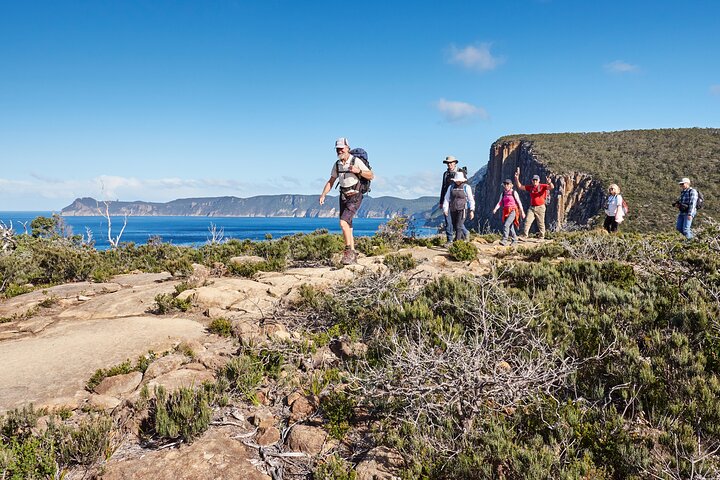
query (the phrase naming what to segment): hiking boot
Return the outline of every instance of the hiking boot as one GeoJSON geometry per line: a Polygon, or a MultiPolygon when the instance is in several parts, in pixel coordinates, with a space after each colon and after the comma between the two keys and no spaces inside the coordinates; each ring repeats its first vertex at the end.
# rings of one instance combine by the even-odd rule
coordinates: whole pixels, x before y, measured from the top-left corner
{"type": "Polygon", "coordinates": [[[500,241],[500,245],[505,246],[508,244],[507,240],[504,239],[500,241]]]}
{"type": "Polygon", "coordinates": [[[353,250],[349,248],[345,248],[342,256],[341,263],[344,265],[349,265],[353,263],[355,263],[356,255],[355,255],[353,250]]]}
{"type": "Polygon", "coordinates": [[[451,247],[453,243],[452,241],[449,241],[443,245],[445,249],[446,248],[450,248],[451,247]]]}

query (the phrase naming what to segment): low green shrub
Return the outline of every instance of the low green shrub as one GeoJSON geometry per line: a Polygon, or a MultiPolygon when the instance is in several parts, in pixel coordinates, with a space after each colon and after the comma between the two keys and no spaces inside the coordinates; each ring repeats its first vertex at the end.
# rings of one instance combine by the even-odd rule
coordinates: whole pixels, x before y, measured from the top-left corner
{"type": "Polygon", "coordinates": [[[156,295],[154,313],[162,315],[178,311],[182,311],[185,312],[192,308],[192,298],[188,297],[184,299],[180,299],[175,295],[168,293],[164,294],[160,294],[156,295]]]}
{"type": "Polygon", "coordinates": [[[259,358],[248,355],[242,355],[233,358],[222,368],[219,375],[229,383],[229,389],[232,393],[240,395],[243,398],[254,403],[257,402],[256,392],[264,377],[264,366],[259,358]]]}
{"type": "Polygon", "coordinates": [[[471,261],[476,259],[478,254],[478,250],[476,246],[472,243],[461,240],[457,240],[449,247],[448,252],[451,257],[452,258],[457,261],[471,261]]]}
{"type": "Polygon", "coordinates": [[[150,400],[149,413],[146,425],[152,428],[146,432],[161,442],[180,440],[186,443],[190,443],[208,428],[212,415],[212,410],[208,399],[208,395],[204,388],[197,389],[182,387],[168,394],[164,387],[158,385],[155,390],[155,398],[150,400]]]}
{"type": "Polygon", "coordinates": [[[385,257],[383,262],[391,271],[396,272],[411,270],[417,266],[417,262],[410,253],[406,254],[390,254],[385,257]]]}
{"type": "Polygon", "coordinates": [[[337,455],[333,455],[329,457],[322,463],[318,465],[313,473],[313,478],[316,480],[355,480],[357,475],[351,464],[337,455]]]}
{"type": "Polygon", "coordinates": [[[221,317],[212,320],[212,321],[208,327],[208,332],[216,334],[225,337],[231,337],[233,332],[232,328],[232,324],[230,320],[221,317]]]}
{"type": "Polygon", "coordinates": [[[331,437],[341,440],[350,428],[350,425],[354,417],[354,412],[357,402],[351,395],[341,391],[336,392],[332,392],[323,397],[320,404],[324,415],[329,422],[325,425],[331,437]]]}
{"type": "Polygon", "coordinates": [[[88,466],[103,458],[107,458],[110,453],[110,435],[113,425],[112,419],[106,415],[92,415],[82,420],[77,426],[70,426],[51,422],[48,427],[48,434],[52,437],[56,452],[56,457],[60,464],[69,466],[76,465],[88,466]]]}
{"type": "Polygon", "coordinates": [[[113,422],[106,414],[94,415],[84,418],[77,424],[58,423],[57,418],[52,415],[46,429],[38,429],[38,418],[47,412],[35,411],[32,406],[16,409],[0,417],[0,478],[18,479],[54,478],[66,468],[75,465],[89,466],[110,454],[110,441],[113,422]]]}

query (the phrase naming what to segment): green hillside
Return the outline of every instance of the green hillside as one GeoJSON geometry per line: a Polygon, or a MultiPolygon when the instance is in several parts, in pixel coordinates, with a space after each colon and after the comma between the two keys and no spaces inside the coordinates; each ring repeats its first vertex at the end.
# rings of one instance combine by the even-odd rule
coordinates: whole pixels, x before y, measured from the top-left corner
{"type": "Polygon", "coordinates": [[[610,132],[512,135],[500,138],[499,142],[522,139],[532,141],[534,145],[533,150],[537,157],[556,173],[576,171],[589,173],[600,180],[605,187],[611,183],[618,183],[631,209],[625,230],[651,231],[672,229],[677,212],[670,205],[678,195],[677,179],[688,176],[705,197],[706,207],[697,218],[700,223],[704,217],[720,218],[720,129],[679,129],[634,130],[610,132]]]}

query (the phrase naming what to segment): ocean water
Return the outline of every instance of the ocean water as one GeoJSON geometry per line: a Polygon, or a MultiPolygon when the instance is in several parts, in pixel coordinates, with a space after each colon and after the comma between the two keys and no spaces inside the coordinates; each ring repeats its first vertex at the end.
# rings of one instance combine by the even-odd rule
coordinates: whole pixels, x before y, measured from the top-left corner
{"type": "MultiPolygon", "coordinates": [[[[260,240],[265,239],[268,234],[275,238],[300,233],[310,233],[318,229],[326,229],[332,233],[341,233],[338,218],[219,217],[177,216],[129,216],[120,242],[146,243],[150,237],[159,236],[164,241],[179,245],[202,245],[211,238],[210,229],[213,223],[218,231],[222,229],[225,238],[260,240]]],[[[73,233],[87,236],[87,228],[92,232],[96,248],[104,249],[109,247],[107,218],[100,216],[62,217],[73,233]]],[[[20,233],[24,232],[23,222],[30,231],[30,221],[39,216],[51,216],[52,212],[22,212],[0,211],[0,220],[9,226],[11,220],[15,230],[20,233]]],[[[387,219],[361,219],[353,221],[354,236],[372,236],[387,219]]],[[[113,238],[118,235],[123,224],[123,217],[111,217],[113,238]]],[[[435,233],[435,229],[418,228],[414,230],[418,236],[427,236],[435,233]]]]}

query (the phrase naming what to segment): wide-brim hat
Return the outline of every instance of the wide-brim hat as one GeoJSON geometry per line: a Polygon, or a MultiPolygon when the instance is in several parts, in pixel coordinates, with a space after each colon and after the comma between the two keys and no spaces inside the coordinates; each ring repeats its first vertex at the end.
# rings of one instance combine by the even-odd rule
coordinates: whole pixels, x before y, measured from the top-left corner
{"type": "Polygon", "coordinates": [[[454,183],[455,182],[463,182],[467,181],[467,180],[463,172],[456,172],[453,178],[454,183]]]}
{"type": "Polygon", "coordinates": [[[458,160],[453,156],[447,156],[443,163],[447,164],[454,163],[458,163],[458,160]]]}
{"type": "Polygon", "coordinates": [[[684,177],[678,181],[678,184],[685,184],[685,183],[689,184],[691,183],[689,178],[685,177],[684,177]]]}

